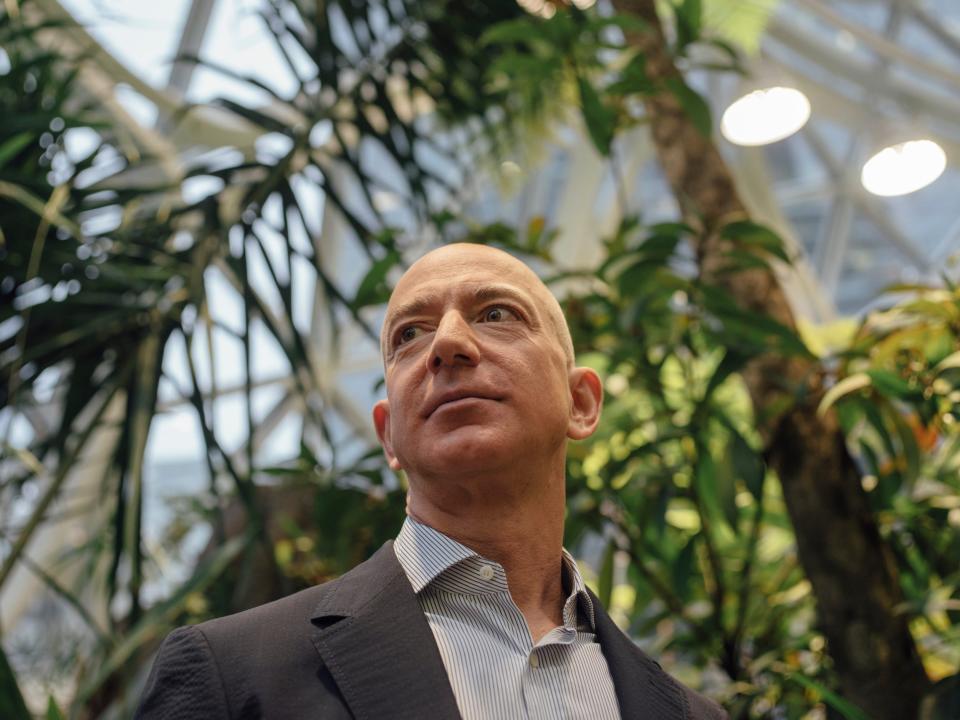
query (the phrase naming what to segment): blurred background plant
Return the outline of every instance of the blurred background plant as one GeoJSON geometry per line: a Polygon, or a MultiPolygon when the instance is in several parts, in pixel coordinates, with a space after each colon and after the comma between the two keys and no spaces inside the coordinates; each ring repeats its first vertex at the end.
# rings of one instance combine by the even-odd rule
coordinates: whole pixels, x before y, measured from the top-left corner
{"type": "Polygon", "coordinates": [[[739,74],[775,3],[652,3],[410,2],[308,4],[277,0],[255,8],[292,81],[287,88],[207,60],[185,32],[164,93],[123,69],[56,1],[6,2],[0,16],[0,433],[0,597],[3,601],[0,716],[126,717],[132,713],[156,646],[172,627],[249,607],[345,572],[396,533],[403,511],[403,480],[386,469],[364,413],[380,388],[376,336],[382,304],[403,265],[432,244],[462,239],[499,245],[528,259],[562,296],[581,360],[604,373],[608,407],[595,439],[570,447],[568,542],[617,620],[675,674],[721,701],[734,717],[956,717],[960,660],[960,430],[960,291],[949,275],[897,288],[857,321],[820,326],[797,321],[783,289],[802,268],[802,250],[751,219],[714,138],[711,108],[692,84],[697,72],[739,74]],[[571,131],[612,187],[601,242],[586,252],[573,224],[528,212],[525,222],[506,222],[475,199],[491,185],[515,194],[527,167],[549,162],[551,141],[571,131]],[[660,223],[635,190],[627,150],[646,131],[676,201],[660,223]],[[228,97],[193,104],[171,90],[199,67],[231,78],[257,93],[255,103],[228,97]],[[201,441],[202,483],[184,481],[196,468],[151,469],[151,444],[162,431],[201,441]],[[133,117],[115,97],[118,82],[149,99],[157,110],[152,126],[133,117]]]}

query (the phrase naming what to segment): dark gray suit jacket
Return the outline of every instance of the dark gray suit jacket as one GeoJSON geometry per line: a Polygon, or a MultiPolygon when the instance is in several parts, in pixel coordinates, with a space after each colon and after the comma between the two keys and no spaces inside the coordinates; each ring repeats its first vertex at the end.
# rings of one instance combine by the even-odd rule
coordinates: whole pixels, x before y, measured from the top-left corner
{"type": "MultiPolygon", "coordinates": [[[[151,672],[136,717],[143,720],[293,718],[380,720],[391,719],[455,720],[461,717],[433,635],[389,541],[371,558],[338,579],[242,613],[175,630],[164,641],[151,672]]],[[[598,638],[608,663],[623,718],[651,720],[720,720],[726,716],[719,706],[677,683],[620,631],[594,597],[598,638]]]]}

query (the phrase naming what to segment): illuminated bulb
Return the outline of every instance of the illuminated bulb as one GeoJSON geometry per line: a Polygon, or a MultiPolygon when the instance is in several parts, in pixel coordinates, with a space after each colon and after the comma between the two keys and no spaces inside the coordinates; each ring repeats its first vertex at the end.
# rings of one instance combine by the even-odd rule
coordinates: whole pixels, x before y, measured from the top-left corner
{"type": "Polygon", "coordinates": [[[933,182],[942,174],[946,166],[946,154],[938,144],[930,140],[922,139],[909,141],[886,147],[874,155],[864,164],[861,174],[861,182],[865,189],[878,196],[896,196],[910,193],[918,190],[933,182]]]}
{"type": "Polygon", "coordinates": [[[727,108],[721,119],[721,131],[724,137],[734,144],[746,146],[757,146],[772,143],[792,135],[806,123],[810,115],[810,104],[806,96],[798,89],[776,86],[768,88],[756,90],[738,99],[727,108]]]}

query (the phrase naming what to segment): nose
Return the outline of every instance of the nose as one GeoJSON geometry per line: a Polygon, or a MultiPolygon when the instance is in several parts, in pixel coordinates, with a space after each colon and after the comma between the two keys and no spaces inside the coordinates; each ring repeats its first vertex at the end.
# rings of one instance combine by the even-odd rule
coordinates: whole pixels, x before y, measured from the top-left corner
{"type": "Polygon", "coordinates": [[[476,342],[476,338],[470,325],[458,311],[450,311],[443,316],[434,334],[433,340],[427,360],[429,372],[438,373],[443,367],[475,366],[479,358],[479,352],[476,342]]]}

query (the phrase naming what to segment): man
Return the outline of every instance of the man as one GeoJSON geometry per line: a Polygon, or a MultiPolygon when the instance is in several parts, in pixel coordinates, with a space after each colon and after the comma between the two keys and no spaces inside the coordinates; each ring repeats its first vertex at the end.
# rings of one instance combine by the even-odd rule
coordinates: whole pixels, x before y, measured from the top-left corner
{"type": "Polygon", "coordinates": [[[337,580],[246,612],[175,631],[163,642],[137,716],[147,718],[590,718],[717,720],[726,716],[719,707],[676,682],[620,632],[583,582],[572,558],[562,550],[566,441],[587,438],[599,423],[603,386],[594,370],[575,366],[571,337],[557,302],[531,270],[504,252],[477,245],[450,245],[426,254],[402,276],[389,302],[381,336],[388,396],[372,410],[377,433],[391,468],[404,471],[409,481],[408,517],[395,543],[388,543],[370,559],[337,580]]]}

